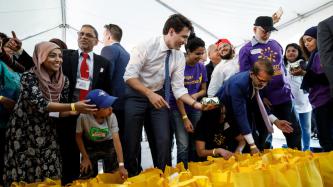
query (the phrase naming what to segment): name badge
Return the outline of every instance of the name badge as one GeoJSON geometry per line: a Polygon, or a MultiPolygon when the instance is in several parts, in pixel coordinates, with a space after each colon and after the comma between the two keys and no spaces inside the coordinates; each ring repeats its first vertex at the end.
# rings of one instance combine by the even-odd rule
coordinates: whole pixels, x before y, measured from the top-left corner
{"type": "Polygon", "coordinates": [[[89,90],[90,86],[90,81],[89,80],[77,79],[76,88],[78,89],[85,90],[89,90]]]}
{"type": "Polygon", "coordinates": [[[224,125],[224,130],[228,129],[230,126],[228,122],[225,122],[224,125]]]}
{"type": "Polygon", "coordinates": [[[253,55],[261,53],[262,49],[258,48],[259,49],[253,49],[249,52],[253,55]]]}
{"type": "Polygon", "coordinates": [[[59,112],[49,112],[49,116],[52,117],[59,118],[59,112]]]}

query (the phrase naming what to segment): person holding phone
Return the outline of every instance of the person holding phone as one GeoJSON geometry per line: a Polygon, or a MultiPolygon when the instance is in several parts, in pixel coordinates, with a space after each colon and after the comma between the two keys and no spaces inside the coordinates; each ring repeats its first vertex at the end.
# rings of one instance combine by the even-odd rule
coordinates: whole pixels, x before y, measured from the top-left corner
{"type": "Polygon", "coordinates": [[[310,103],[308,98],[308,94],[301,89],[300,89],[303,78],[302,76],[297,76],[293,75],[293,72],[301,68],[301,69],[305,70],[307,65],[303,56],[302,50],[299,45],[295,43],[291,43],[286,46],[284,58],[284,62],[286,66],[287,72],[287,77],[290,83],[291,91],[293,95],[293,99],[295,110],[297,113],[296,117],[298,118],[301,126],[302,134],[302,150],[310,150],[311,119],[312,107],[310,103]]]}

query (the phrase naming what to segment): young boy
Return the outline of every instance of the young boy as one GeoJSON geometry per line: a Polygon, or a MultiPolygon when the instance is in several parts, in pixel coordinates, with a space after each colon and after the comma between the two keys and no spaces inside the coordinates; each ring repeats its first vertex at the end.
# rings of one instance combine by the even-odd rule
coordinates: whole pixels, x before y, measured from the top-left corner
{"type": "Polygon", "coordinates": [[[76,141],[82,155],[82,159],[80,169],[82,178],[95,177],[98,173],[98,160],[103,159],[103,168],[105,173],[109,173],[115,171],[119,167],[120,174],[123,179],[127,179],[127,171],[124,167],[122,148],[118,132],[118,125],[116,117],[112,112],[112,105],[116,100],[117,98],[109,95],[101,89],[96,89],[90,91],[85,99],[89,99],[91,104],[95,104],[98,109],[97,111],[90,114],[80,114],[80,115],[77,121],[76,134],[76,141]]]}

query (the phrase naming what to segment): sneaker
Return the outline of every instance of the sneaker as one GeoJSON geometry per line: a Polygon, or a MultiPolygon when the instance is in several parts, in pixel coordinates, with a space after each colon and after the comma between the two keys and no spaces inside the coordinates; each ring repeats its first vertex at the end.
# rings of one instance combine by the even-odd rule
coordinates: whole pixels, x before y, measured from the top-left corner
{"type": "Polygon", "coordinates": [[[315,140],[318,140],[318,134],[316,133],[312,133],[311,138],[311,139],[315,140]]]}

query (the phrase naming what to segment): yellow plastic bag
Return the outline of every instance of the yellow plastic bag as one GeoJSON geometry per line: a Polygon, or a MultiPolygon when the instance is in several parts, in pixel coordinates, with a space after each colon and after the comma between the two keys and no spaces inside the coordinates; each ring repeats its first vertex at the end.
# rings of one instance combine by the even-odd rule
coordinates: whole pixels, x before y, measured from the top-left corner
{"type": "Polygon", "coordinates": [[[30,183],[29,184],[24,182],[13,182],[11,185],[11,187],[61,187],[61,181],[59,180],[54,180],[47,178],[46,178],[44,182],[40,182],[30,183]]]}
{"type": "Polygon", "coordinates": [[[209,174],[210,173],[218,170],[218,167],[216,163],[212,161],[208,161],[204,162],[189,162],[188,164],[188,168],[190,172],[191,172],[193,176],[208,176],[209,174]]]}
{"type": "Polygon", "coordinates": [[[265,179],[265,175],[268,175],[263,171],[259,171],[261,170],[254,171],[254,170],[250,172],[244,172],[234,173],[233,177],[233,181],[234,187],[242,187],[246,186],[247,187],[264,187],[268,186],[266,183],[265,179]]]}
{"type": "Polygon", "coordinates": [[[269,169],[272,180],[271,183],[272,181],[273,186],[284,187],[301,187],[302,185],[301,179],[297,169],[295,165],[287,164],[277,164],[270,167],[272,168],[269,169]]]}
{"type": "Polygon", "coordinates": [[[317,154],[316,157],[315,162],[317,162],[317,166],[320,172],[321,178],[322,176],[323,183],[325,187],[332,187],[333,185],[333,152],[329,152],[331,153],[327,153],[317,154]]]}
{"type": "Polygon", "coordinates": [[[220,186],[227,187],[233,187],[234,185],[231,180],[232,174],[230,170],[227,170],[223,172],[219,170],[218,171],[210,173],[209,178],[211,182],[213,187],[222,187],[220,186]]]}
{"type": "Polygon", "coordinates": [[[179,183],[170,185],[170,187],[212,187],[212,185],[209,180],[208,177],[204,176],[193,176],[192,178],[184,181],[180,182],[179,183]]]}
{"type": "Polygon", "coordinates": [[[305,157],[304,156],[303,160],[299,161],[300,162],[296,164],[296,166],[298,170],[302,184],[302,187],[324,187],[323,182],[318,168],[317,168],[314,160],[311,160],[305,157]]]}
{"type": "Polygon", "coordinates": [[[124,181],[121,177],[119,173],[120,172],[117,172],[113,173],[106,173],[98,174],[96,177],[98,183],[109,184],[123,184],[124,182],[124,181]]]}
{"type": "Polygon", "coordinates": [[[164,176],[167,177],[173,174],[174,173],[176,173],[185,172],[186,170],[184,166],[183,162],[181,162],[177,164],[176,167],[166,166],[164,172],[164,176]]]}
{"type": "Polygon", "coordinates": [[[154,168],[150,168],[152,169],[148,169],[142,172],[138,175],[134,177],[129,178],[123,183],[131,187],[153,187],[160,186],[162,187],[167,186],[167,180],[166,182],[165,178],[162,178],[163,174],[161,170],[154,168]]]}

